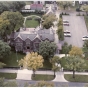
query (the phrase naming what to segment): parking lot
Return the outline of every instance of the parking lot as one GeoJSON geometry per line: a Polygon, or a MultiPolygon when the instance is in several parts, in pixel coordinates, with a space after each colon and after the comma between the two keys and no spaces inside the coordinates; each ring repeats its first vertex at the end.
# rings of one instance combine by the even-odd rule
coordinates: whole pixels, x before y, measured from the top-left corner
{"type": "Polygon", "coordinates": [[[86,26],[85,21],[83,16],[73,16],[69,15],[71,16],[63,16],[63,20],[68,20],[69,22],[69,26],[63,26],[64,30],[69,30],[71,33],[71,37],[66,37],[64,38],[64,42],[67,42],[68,44],[72,44],[73,46],[82,47],[84,42],[82,40],[82,36],[87,35],[88,35],[86,26]]]}

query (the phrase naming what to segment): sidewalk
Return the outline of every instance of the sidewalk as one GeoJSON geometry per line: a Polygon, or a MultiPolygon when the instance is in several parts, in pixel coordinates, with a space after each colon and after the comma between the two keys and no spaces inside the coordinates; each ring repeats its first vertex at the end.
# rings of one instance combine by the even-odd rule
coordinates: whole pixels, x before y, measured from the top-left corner
{"type": "MultiPolygon", "coordinates": [[[[0,69],[0,72],[3,73],[17,73],[18,71],[19,70],[7,69],[0,69]]],[[[36,71],[35,74],[48,74],[53,75],[54,74],[52,70],[50,71],[46,71],[48,70],[44,71],[36,71]]],[[[75,72],[75,74],[84,75],[88,75],[88,72],[75,72]]],[[[67,72],[62,72],[65,74],[72,74],[74,73],[69,71],[67,72]]],[[[57,73],[57,72],[56,71],[56,73],[57,73]]]]}

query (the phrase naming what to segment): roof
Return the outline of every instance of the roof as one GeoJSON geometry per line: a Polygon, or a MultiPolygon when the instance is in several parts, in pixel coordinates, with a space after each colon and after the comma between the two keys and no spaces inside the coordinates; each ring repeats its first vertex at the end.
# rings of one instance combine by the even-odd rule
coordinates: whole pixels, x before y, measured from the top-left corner
{"type": "Polygon", "coordinates": [[[14,36],[14,39],[18,38],[18,37],[21,38],[24,42],[28,37],[32,41],[36,38],[40,39],[41,40],[49,39],[50,41],[54,41],[54,35],[52,31],[52,29],[43,29],[43,30],[40,29],[40,30],[37,30],[37,32],[36,31],[31,33],[31,32],[29,32],[28,31],[26,32],[25,31],[24,32],[22,31],[22,32],[16,32],[14,36]],[[20,37],[19,37],[20,36],[20,37]]]}
{"type": "Polygon", "coordinates": [[[43,7],[43,4],[31,4],[31,6],[43,7]]]}

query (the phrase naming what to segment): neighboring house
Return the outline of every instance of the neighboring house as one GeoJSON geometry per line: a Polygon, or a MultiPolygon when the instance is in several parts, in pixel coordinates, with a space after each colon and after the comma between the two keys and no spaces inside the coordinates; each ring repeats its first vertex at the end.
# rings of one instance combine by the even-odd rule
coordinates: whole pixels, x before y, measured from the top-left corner
{"type": "Polygon", "coordinates": [[[30,9],[32,10],[36,10],[40,11],[43,10],[43,4],[31,4],[30,9]]]}
{"type": "Polygon", "coordinates": [[[38,29],[32,28],[22,28],[20,29],[21,31],[20,32],[16,32],[12,34],[11,33],[10,41],[10,45],[15,47],[15,50],[19,51],[23,51],[23,53],[34,51],[38,51],[39,47],[39,43],[42,41],[49,40],[47,41],[54,42],[54,34],[53,29],[49,28],[51,29],[40,29],[36,28],[38,29]]]}
{"type": "Polygon", "coordinates": [[[43,4],[44,6],[45,2],[46,1],[34,1],[34,4],[43,4]]]}
{"type": "Polygon", "coordinates": [[[31,10],[30,9],[30,5],[25,5],[24,9],[26,10],[27,9],[31,10]]]}

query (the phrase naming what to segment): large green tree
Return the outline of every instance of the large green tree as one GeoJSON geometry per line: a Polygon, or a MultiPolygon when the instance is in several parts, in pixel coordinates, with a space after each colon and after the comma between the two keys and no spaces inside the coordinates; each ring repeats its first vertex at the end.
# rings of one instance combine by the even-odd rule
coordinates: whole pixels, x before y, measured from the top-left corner
{"type": "Polygon", "coordinates": [[[70,56],[66,57],[66,67],[71,70],[73,71],[73,78],[75,78],[75,71],[85,70],[84,69],[84,68],[86,65],[86,64],[83,58],[82,58],[78,56],[70,56]]]}
{"type": "Polygon", "coordinates": [[[2,42],[0,39],[0,58],[2,59],[3,58],[7,58],[5,57],[10,55],[10,53],[11,48],[6,42],[2,42]]]}
{"type": "Polygon", "coordinates": [[[49,58],[54,56],[57,46],[56,45],[54,42],[50,42],[46,40],[47,41],[42,41],[39,45],[39,51],[40,55],[42,55],[44,59],[49,59],[49,58]]]}
{"type": "Polygon", "coordinates": [[[7,41],[7,35],[8,35],[15,31],[16,30],[17,30],[21,27],[23,26],[24,19],[21,13],[19,12],[14,12],[6,11],[2,13],[0,17],[1,17],[0,20],[0,24],[1,22],[0,27],[0,31],[2,34],[3,36],[4,34],[4,38],[5,36],[7,41]]]}
{"type": "Polygon", "coordinates": [[[42,17],[44,21],[42,23],[43,27],[47,29],[51,27],[52,25],[53,27],[53,23],[56,19],[56,16],[54,14],[50,14],[48,15],[43,15],[43,17],[42,17]]]}
{"type": "Polygon", "coordinates": [[[43,63],[44,61],[42,56],[41,55],[37,55],[39,54],[35,52],[36,53],[33,52],[28,54],[24,57],[24,58],[19,61],[19,65],[22,66],[23,66],[24,70],[25,68],[28,69],[26,68],[31,69],[33,70],[34,77],[35,75],[35,71],[39,68],[43,67],[43,63]]]}

